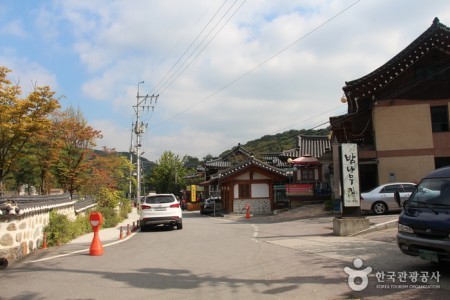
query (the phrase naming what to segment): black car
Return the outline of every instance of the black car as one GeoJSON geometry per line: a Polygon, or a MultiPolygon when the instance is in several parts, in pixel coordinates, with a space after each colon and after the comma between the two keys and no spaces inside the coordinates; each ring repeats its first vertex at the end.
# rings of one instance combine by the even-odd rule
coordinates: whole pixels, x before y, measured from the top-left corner
{"type": "MultiPolygon", "coordinates": [[[[433,262],[450,261],[450,167],[445,167],[436,170],[430,173],[423,178],[411,196],[403,205],[403,210],[399,217],[398,226],[397,242],[400,249],[403,253],[413,256],[418,256],[425,260],[433,262]]],[[[400,203],[398,192],[395,196],[397,202],[400,203]]]]}
{"type": "Polygon", "coordinates": [[[207,214],[218,213],[222,211],[222,205],[221,198],[219,197],[210,197],[212,198],[208,198],[202,201],[200,207],[200,213],[203,214],[207,214]]]}

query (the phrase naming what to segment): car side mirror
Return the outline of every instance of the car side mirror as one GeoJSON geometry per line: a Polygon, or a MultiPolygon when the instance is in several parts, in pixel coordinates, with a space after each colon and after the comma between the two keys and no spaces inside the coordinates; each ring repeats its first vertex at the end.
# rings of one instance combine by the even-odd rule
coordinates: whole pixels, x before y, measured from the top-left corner
{"type": "Polygon", "coordinates": [[[401,199],[400,198],[400,194],[398,190],[397,189],[394,193],[394,198],[399,207],[402,207],[401,199]]]}

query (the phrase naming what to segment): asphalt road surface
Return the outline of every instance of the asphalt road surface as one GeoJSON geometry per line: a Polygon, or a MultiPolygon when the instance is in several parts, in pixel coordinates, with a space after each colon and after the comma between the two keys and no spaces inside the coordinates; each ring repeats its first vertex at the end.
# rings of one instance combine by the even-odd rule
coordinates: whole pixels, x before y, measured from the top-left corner
{"type": "Polygon", "coordinates": [[[0,299],[210,299],[435,299],[448,297],[450,286],[450,273],[448,266],[438,266],[402,254],[395,243],[396,228],[352,237],[338,237],[332,235],[332,217],[324,217],[276,222],[262,219],[248,220],[202,216],[197,212],[185,212],[182,230],[155,229],[149,232],[139,232],[124,241],[105,248],[102,256],[90,256],[88,252],[77,252],[70,254],[68,245],[31,256],[0,272],[0,299]],[[365,269],[368,273],[354,273],[365,269]],[[352,275],[355,279],[352,283],[349,279],[352,275]],[[63,252],[69,255],[57,256],[63,252]]]}

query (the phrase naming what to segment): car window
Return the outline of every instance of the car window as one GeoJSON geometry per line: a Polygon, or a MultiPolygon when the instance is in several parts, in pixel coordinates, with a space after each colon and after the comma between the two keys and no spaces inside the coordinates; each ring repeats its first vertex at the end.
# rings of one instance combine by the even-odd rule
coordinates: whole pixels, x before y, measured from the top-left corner
{"type": "Polygon", "coordinates": [[[415,188],[415,185],[410,185],[404,184],[403,187],[405,192],[413,192],[415,188]]]}
{"type": "Polygon", "coordinates": [[[403,187],[402,189],[401,185],[387,185],[389,186],[385,186],[380,192],[381,193],[393,193],[398,190],[399,192],[403,192],[403,187]]]}
{"type": "Polygon", "coordinates": [[[146,199],[146,203],[152,204],[165,203],[169,203],[174,202],[174,198],[172,196],[168,195],[163,195],[165,196],[155,196],[149,197],[146,199]]]}

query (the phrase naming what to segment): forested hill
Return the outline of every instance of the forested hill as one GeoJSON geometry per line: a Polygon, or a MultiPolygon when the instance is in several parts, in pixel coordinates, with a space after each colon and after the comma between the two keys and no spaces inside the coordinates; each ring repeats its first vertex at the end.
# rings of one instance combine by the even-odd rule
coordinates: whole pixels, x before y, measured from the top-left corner
{"type": "MultiPolygon", "coordinates": [[[[294,149],[297,145],[297,137],[300,135],[316,135],[325,136],[330,133],[330,128],[322,128],[324,129],[312,130],[313,129],[307,130],[291,130],[280,133],[273,135],[266,135],[258,139],[253,140],[241,145],[245,149],[256,154],[265,153],[275,153],[280,152],[283,150],[294,149]]],[[[230,149],[221,154],[224,154],[232,149],[230,149]]]]}

